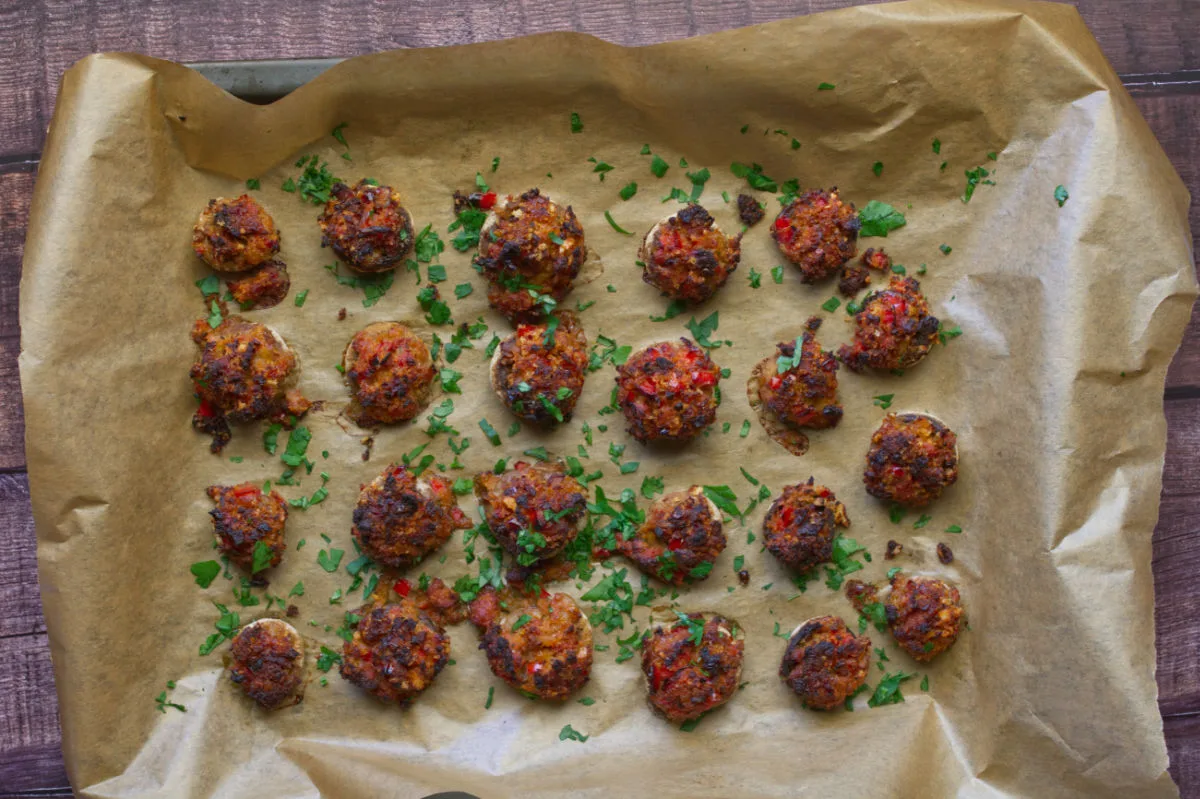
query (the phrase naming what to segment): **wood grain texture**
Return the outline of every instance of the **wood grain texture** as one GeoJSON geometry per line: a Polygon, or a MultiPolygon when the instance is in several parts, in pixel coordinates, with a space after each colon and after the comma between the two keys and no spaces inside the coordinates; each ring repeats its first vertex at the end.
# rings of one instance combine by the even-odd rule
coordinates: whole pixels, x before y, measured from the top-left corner
{"type": "Polygon", "coordinates": [[[1200,570],[1200,399],[1169,401],[1165,406],[1169,432],[1159,519],[1153,541],[1153,562],[1156,596],[1157,675],[1160,708],[1165,715],[1200,711],[1200,594],[1196,590],[1196,575],[1200,570]]]}
{"type": "Polygon", "coordinates": [[[0,639],[45,632],[36,571],[36,545],[27,478],[24,474],[0,474],[0,585],[0,639]]]}
{"type": "Polygon", "coordinates": [[[0,764],[0,790],[14,792],[63,787],[68,784],[61,755],[61,730],[58,722],[53,676],[46,633],[0,639],[0,764]]]}
{"type": "MultiPolygon", "coordinates": [[[[0,471],[19,471],[25,468],[23,403],[21,395],[18,369],[19,341],[16,336],[0,337],[0,471]]],[[[0,571],[4,571],[5,563],[0,559],[0,571]]]]}
{"type": "MultiPolygon", "coordinates": [[[[180,61],[347,56],[381,49],[468,43],[552,30],[580,30],[626,45],[647,44],[849,5],[845,0],[521,0],[450,4],[433,0],[405,4],[403,10],[379,0],[320,0],[305,5],[263,0],[256,4],[215,4],[191,0],[167,5],[146,0],[46,0],[0,6],[0,165],[0,473],[0,515],[0,797],[69,797],[62,763],[54,686],[36,581],[33,533],[24,468],[23,425],[16,362],[18,349],[17,298],[22,244],[37,158],[63,71],[89,52],[131,50],[180,61]]],[[[1192,587],[1200,566],[1200,312],[1196,312],[1168,378],[1168,445],[1160,519],[1154,538],[1160,702],[1171,759],[1171,771],[1185,797],[1200,797],[1200,595],[1192,587]]],[[[1118,73],[1177,73],[1200,68],[1200,4],[1194,0],[1079,0],[1075,3],[1118,73]]],[[[1194,197],[1200,196],[1200,89],[1185,75],[1167,90],[1140,79],[1134,98],[1194,197]]],[[[1194,243],[1200,233],[1200,204],[1190,209],[1194,243]]]]}
{"type": "MultiPolygon", "coordinates": [[[[0,49],[0,159],[39,152],[62,72],[81,57],[99,51],[136,51],[180,61],[195,61],[346,56],[385,49],[469,43],[555,30],[579,30],[625,45],[648,44],[842,7],[851,4],[841,0],[523,0],[449,4],[436,0],[400,4],[355,0],[323,0],[307,3],[269,2],[215,5],[205,2],[156,3],[149,0],[43,0],[37,3],[10,4],[0,12],[0,41],[16,44],[0,49]]],[[[1192,0],[1076,0],[1075,4],[1119,73],[1171,72],[1200,67],[1200,5],[1192,0]]]]}
{"type": "MultiPolygon", "coordinates": [[[[0,338],[19,336],[18,309],[18,297],[24,241],[32,192],[36,176],[35,165],[22,164],[16,165],[0,166],[0,338]]],[[[0,437],[0,449],[4,448],[5,440],[0,437]]],[[[0,402],[5,396],[0,393],[0,402]]]]}
{"type": "Polygon", "coordinates": [[[1164,730],[1167,742],[1170,760],[1170,772],[1180,790],[1182,799],[1193,799],[1200,796],[1200,713],[1184,716],[1164,719],[1164,730]]]}

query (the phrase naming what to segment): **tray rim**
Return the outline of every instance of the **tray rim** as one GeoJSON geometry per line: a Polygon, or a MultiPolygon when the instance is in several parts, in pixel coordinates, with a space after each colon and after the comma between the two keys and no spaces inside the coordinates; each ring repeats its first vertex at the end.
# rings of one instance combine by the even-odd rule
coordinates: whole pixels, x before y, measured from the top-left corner
{"type": "Polygon", "coordinates": [[[198,72],[211,82],[234,96],[252,103],[267,104],[283,97],[346,59],[342,58],[303,58],[295,59],[240,60],[233,61],[185,62],[184,65],[198,72]]]}

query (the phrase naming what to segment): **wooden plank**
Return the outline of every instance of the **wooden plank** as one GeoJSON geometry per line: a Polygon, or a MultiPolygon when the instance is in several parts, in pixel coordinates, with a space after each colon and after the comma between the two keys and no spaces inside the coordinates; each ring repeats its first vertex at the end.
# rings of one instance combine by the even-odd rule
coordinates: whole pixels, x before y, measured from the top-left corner
{"type": "Polygon", "coordinates": [[[15,336],[0,338],[0,471],[14,471],[23,470],[25,466],[23,402],[21,395],[17,360],[19,352],[19,341],[15,336]]]}
{"type": "MultiPolygon", "coordinates": [[[[29,208],[35,179],[35,164],[0,166],[0,337],[10,337],[19,335],[18,312],[18,298],[24,242],[28,219],[29,208]]],[[[4,445],[0,439],[0,449],[4,445]]]]}
{"type": "Polygon", "coordinates": [[[1200,796],[1200,713],[1164,719],[1164,727],[1170,759],[1170,772],[1184,799],[1195,799],[1200,796]]]}
{"type": "MultiPolygon", "coordinates": [[[[0,3],[0,41],[5,43],[0,50],[0,162],[18,160],[24,155],[40,152],[53,106],[55,91],[47,92],[48,82],[42,55],[45,42],[41,23],[42,13],[37,3],[0,3]]],[[[56,90],[58,77],[51,78],[56,90]]]]}
{"type": "MultiPolygon", "coordinates": [[[[1200,251],[1200,139],[1194,132],[1200,129],[1200,85],[1191,91],[1167,90],[1156,93],[1136,91],[1133,98],[1192,195],[1192,202],[1189,215],[1194,254],[1200,251]]],[[[1166,385],[1169,390],[1187,386],[1200,386],[1200,306],[1195,307],[1181,346],[1168,373],[1166,385]]]]}
{"type": "MultiPolygon", "coordinates": [[[[39,152],[62,73],[82,56],[99,51],[136,51],[181,61],[347,56],[390,48],[434,46],[484,41],[552,30],[581,30],[624,45],[641,45],[847,6],[846,0],[757,0],[751,3],[722,0],[530,0],[506,4],[471,3],[448,9],[441,0],[425,0],[390,9],[375,3],[346,3],[334,0],[305,3],[232,4],[221,7],[221,25],[213,24],[211,4],[197,0],[165,4],[141,0],[86,0],[44,0],[40,3],[9,4],[0,14],[0,40],[9,44],[0,51],[0,158],[39,152]]],[[[1076,0],[1076,6],[1118,73],[1172,72],[1200,66],[1200,39],[1187,33],[1200,29],[1200,6],[1190,0],[1076,0]]]]}
{"type": "Polygon", "coordinates": [[[1163,477],[1162,501],[1153,541],[1153,562],[1156,596],[1157,674],[1160,707],[1164,715],[1200,710],[1200,595],[1194,588],[1195,575],[1200,569],[1200,398],[1166,402],[1165,408],[1168,425],[1167,451],[1163,477]]]}
{"type": "Polygon", "coordinates": [[[36,572],[36,542],[31,512],[27,477],[23,474],[0,474],[0,608],[4,608],[0,620],[0,638],[45,632],[36,572]]]}
{"type": "Polygon", "coordinates": [[[14,792],[61,788],[68,785],[61,752],[61,730],[58,722],[56,696],[46,633],[0,639],[0,784],[5,791],[14,792]]]}

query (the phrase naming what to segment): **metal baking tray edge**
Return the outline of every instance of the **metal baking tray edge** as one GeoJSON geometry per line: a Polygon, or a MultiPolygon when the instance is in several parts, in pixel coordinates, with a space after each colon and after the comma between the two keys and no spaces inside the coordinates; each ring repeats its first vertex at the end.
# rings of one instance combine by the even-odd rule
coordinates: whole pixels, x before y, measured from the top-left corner
{"type": "Polygon", "coordinates": [[[200,73],[211,82],[239,98],[257,104],[268,104],[284,96],[344,60],[340,58],[319,59],[269,60],[189,63],[185,65],[200,73]]]}

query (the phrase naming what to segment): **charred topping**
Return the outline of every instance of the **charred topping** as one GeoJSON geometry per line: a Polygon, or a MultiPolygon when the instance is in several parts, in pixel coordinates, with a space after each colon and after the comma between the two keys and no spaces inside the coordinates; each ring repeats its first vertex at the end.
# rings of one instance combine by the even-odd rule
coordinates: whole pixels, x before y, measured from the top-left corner
{"type": "Polygon", "coordinates": [[[752,196],[745,194],[739,194],[736,201],[739,220],[750,228],[759,222],[764,218],[765,212],[759,202],[752,196]]]}

